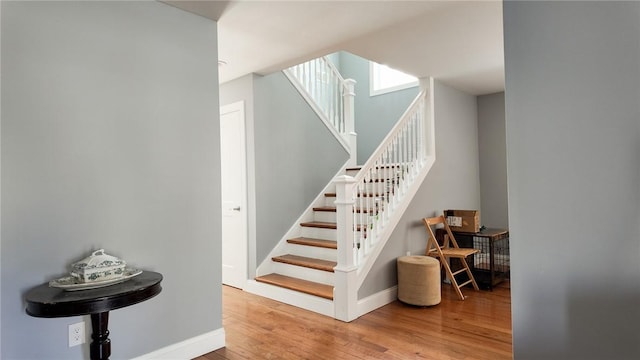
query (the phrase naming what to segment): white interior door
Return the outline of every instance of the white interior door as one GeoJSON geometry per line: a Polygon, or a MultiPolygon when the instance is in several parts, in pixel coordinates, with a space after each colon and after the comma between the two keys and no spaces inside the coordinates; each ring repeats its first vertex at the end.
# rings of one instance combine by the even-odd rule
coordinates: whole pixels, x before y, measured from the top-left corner
{"type": "Polygon", "coordinates": [[[247,278],[247,243],[246,174],[245,118],[244,113],[244,102],[239,102],[221,107],[220,112],[221,146],[221,174],[222,196],[222,283],[228,285],[243,289],[247,278]]]}

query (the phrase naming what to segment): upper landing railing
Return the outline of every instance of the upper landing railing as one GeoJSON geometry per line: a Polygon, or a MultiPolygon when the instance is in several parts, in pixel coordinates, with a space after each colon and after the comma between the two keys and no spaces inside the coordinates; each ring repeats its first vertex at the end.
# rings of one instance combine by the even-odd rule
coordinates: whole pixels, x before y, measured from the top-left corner
{"type": "Polygon", "coordinates": [[[354,91],[355,81],[351,79],[344,79],[333,64],[325,56],[289,68],[284,70],[285,75],[289,78],[292,83],[305,98],[310,105],[350,155],[350,166],[355,166],[357,157],[357,146],[355,129],[354,106],[354,91]]]}

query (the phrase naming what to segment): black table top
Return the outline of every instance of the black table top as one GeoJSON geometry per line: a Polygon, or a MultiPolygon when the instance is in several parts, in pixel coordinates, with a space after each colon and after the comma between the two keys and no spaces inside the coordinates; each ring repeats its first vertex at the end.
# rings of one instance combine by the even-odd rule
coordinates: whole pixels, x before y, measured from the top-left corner
{"type": "Polygon", "coordinates": [[[163,278],[159,272],[143,271],[142,273],[124,282],[100,288],[72,291],[68,291],[58,288],[49,287],[48,282],[32,289],[25,294],[26,312],[31,316],[48,318],[74,316],[101,313],[135,304],[151,298],[160,293],[162,289],[160,283],[163,278]]]}

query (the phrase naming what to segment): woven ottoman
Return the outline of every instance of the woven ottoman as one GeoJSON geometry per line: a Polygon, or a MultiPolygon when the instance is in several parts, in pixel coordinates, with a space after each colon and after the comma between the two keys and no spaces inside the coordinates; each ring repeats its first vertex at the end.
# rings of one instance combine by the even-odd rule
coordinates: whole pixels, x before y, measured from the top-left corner
{"type": "Polygon", "coordinates": [[[440,263],[437,259],[427,256],[404,256],[397,259],[398,291],[398,299],[403,302],[408,304],[420,306],[427,306],[436,305],[441,302],[441,282],[440,263]]]}

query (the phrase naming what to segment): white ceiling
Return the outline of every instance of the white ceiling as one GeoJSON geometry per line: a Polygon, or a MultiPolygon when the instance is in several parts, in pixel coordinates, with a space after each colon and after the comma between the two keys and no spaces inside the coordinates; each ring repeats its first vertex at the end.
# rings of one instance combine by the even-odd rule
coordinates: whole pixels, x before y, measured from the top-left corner
{"type": "Polygon", "coordinates": [[[300,0],[278,1],[271,0],[237,1],[176,1],[164,1],[183,9],[218,21],[218,42],[219,58],[228,63],[220,69],[220,81],[224,82],[252,73],[266,74],[323,55],[342,50],[382,63],[419,77],[432,76],[468,93],[478,95],[504,91],[504,63],[501,1],[432,1],[370,0],[350,1],[332,0],[318,1],[300,0]]]}

